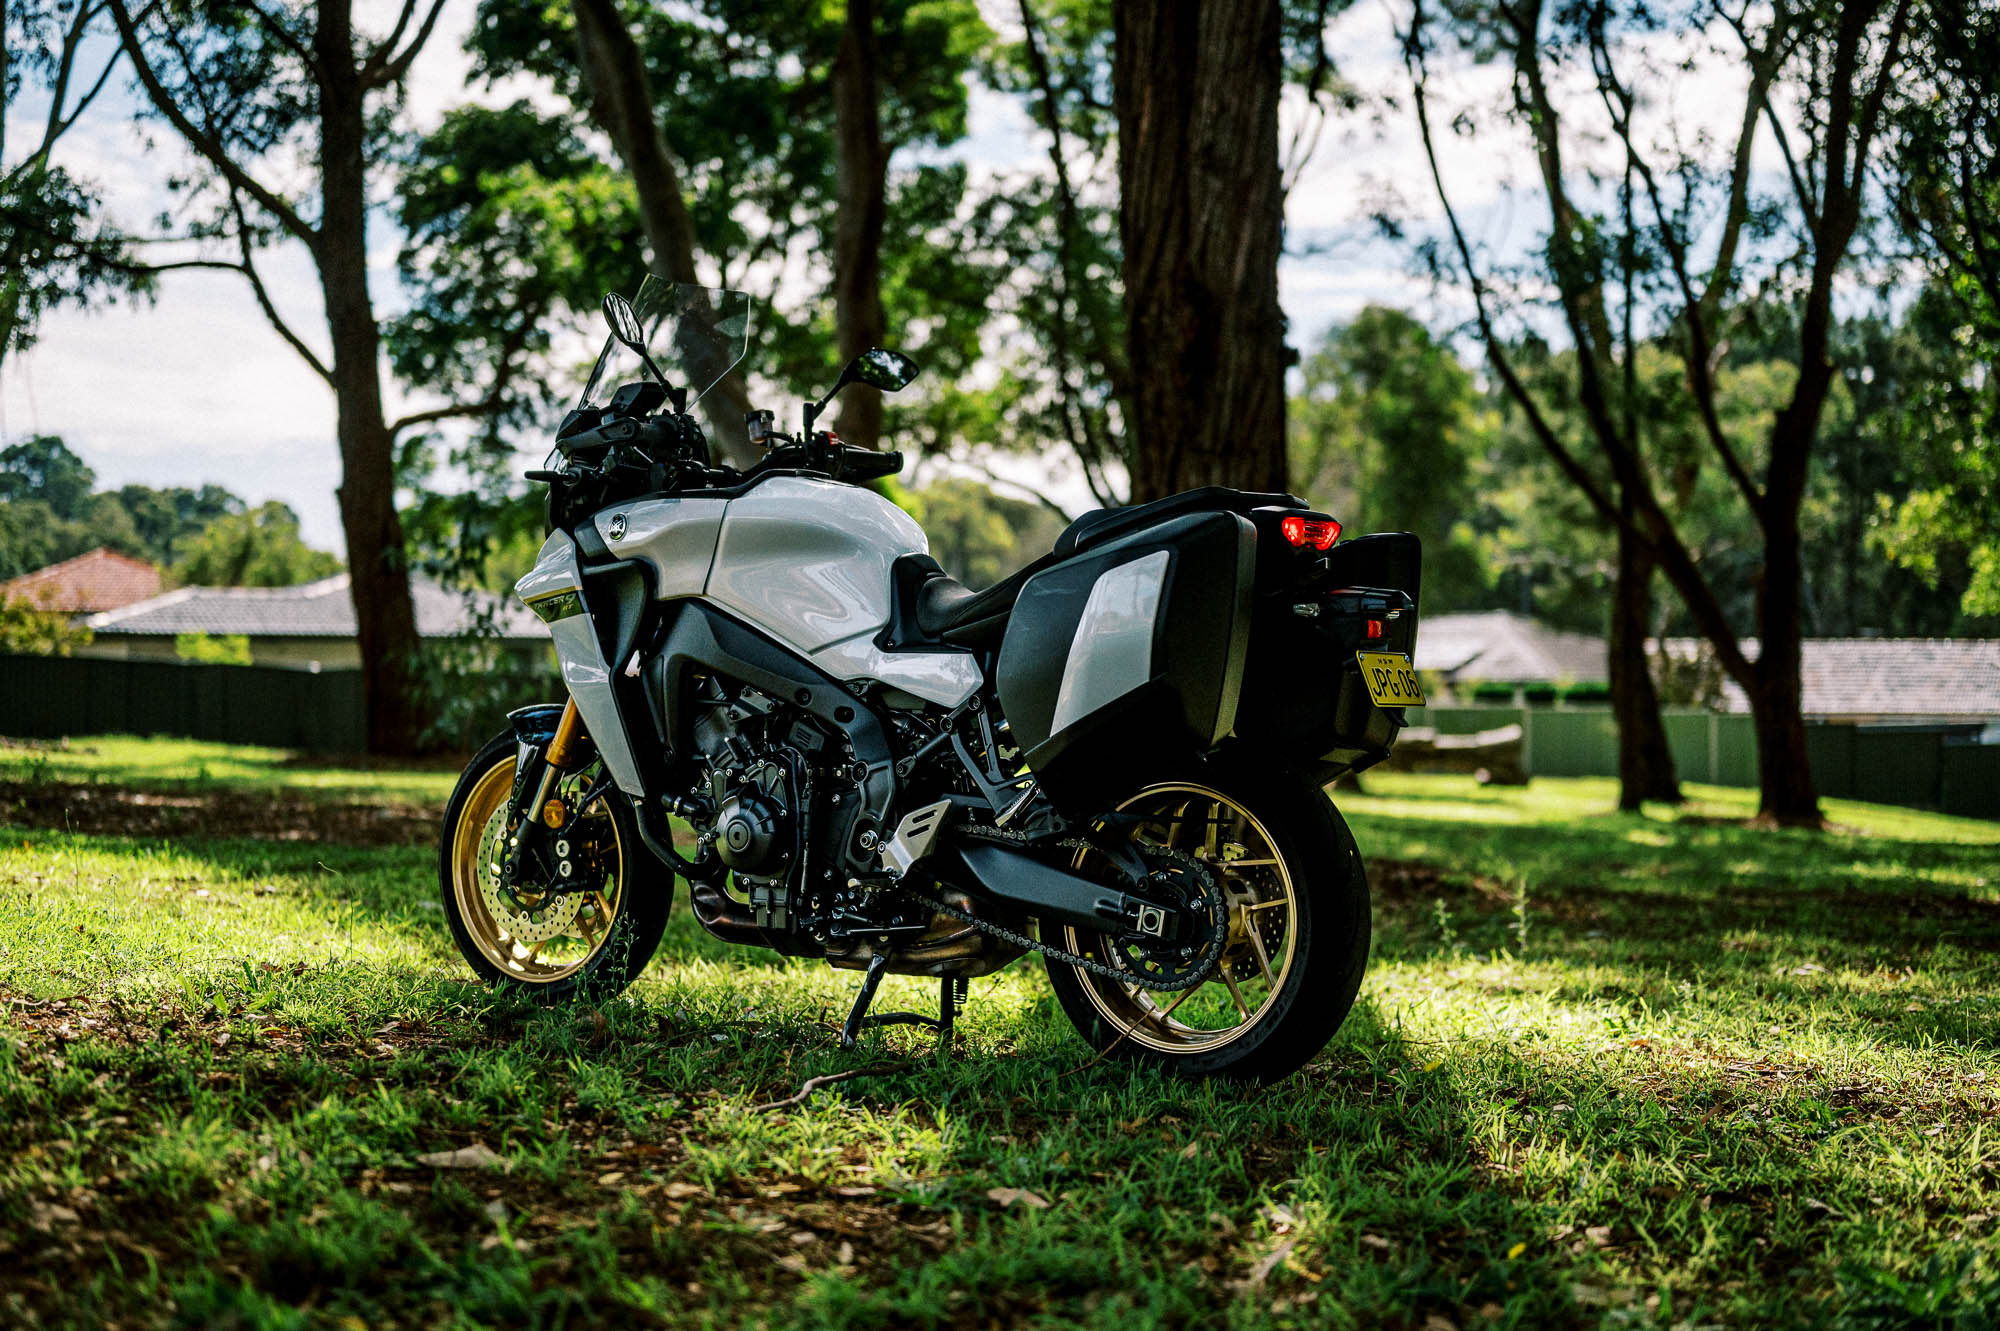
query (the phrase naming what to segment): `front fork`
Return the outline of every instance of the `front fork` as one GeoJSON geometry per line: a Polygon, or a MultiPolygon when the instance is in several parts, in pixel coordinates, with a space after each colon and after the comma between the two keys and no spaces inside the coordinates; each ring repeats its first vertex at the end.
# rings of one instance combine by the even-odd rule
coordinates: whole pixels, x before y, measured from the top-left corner
{"type": "MultiPolygon", "coordinates": [[[[588,766],[594,755],[573,697],[558,710],[552,704],[525,708],[510,714],[517,741],[516,771],[509,817],[510,835],[502,878],[510,884],[519,876],[522,866],[539,858],[544,840],[551,835],[561,835],[592,800],[588,795],[573,812],[555,794],[556,783],[564,776],[588,766]]],[[[559,841],[555,844],[559,859],[567,859],[565,844],[559,841]]]]}
{"type": "MultiPolygon", "coordinates": [[[[532,722],[547,714],[544,708],[523,709],[509,718],[516,721],[517,757],[514,804],[510,812],[514,819],[547,822],[547,810],[555,783],[561,775],[579,768],[587,761],[587,743],[575,699],[570,697],[563,706],[552,732],[544,739],[532,722]],[[533,797],[523,798],[532,784],[533,797]]],[[[561,827],[561,812],[550,826],[561,827]]]]}

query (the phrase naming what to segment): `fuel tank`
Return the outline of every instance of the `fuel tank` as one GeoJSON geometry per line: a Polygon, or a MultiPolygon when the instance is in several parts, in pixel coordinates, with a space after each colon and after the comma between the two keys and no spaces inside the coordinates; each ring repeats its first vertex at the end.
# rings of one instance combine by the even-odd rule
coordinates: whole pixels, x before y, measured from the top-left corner
{"type": "Polygon", "coordinates": [[[902,555],[928,553],[927,536],[911,517],[875,492],[855,486],[807,477],[780,476],[767,479],[727,502],[706,584],[707,600],[812,660],[818,667],[843,680],[876,680],[940,705],[955,706],[976,691],[982,675],[972,654],[959,651],[885,651],[874,641],[891,618],[891,566],[902,555]]]}

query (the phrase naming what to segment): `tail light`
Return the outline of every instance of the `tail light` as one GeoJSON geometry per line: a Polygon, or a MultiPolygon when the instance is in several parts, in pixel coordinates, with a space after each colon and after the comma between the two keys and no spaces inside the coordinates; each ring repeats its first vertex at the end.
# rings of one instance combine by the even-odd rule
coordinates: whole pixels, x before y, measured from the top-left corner
{"type": "Polygon", "coordinates": [[[1329,550],[1340,536],[1341,524],[1333,519],[1305,517],[1294,514],[1285,516],[1280,523],[1280,531],[1286,541],[1295,547],[1308,547],[1321,551],[1329,550]]]}

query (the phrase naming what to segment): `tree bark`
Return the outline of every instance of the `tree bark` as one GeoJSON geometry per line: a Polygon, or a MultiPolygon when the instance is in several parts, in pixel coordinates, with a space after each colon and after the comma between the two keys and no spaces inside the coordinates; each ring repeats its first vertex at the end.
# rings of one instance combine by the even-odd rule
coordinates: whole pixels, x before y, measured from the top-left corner
{"type": "Polygon", "coordinates": [[[1646,801],[1678,803],[1682,800],[1676,768],[1661,718],[1658,697],[1644,647],[1652,619],[1654,561],[1629,531],[1622,528],[1617,532],[1618,556],[1609,636],[1608,665],[1612,706],[1618,733],[1619,810],[1638,811],[1646,801]]]}
{"type": "Polygon", "coordinates": [[[1825,389],[1813,390],[1807,370],[1791,404],[1780,413],[1774,430],[1773,460],[1762,512],[1766,537],[1763,563],[1757,572],[1754,587],[1759,649],[1746,689],[1757,737],[1761,820],[1783,826],[1822,826],[1823,820],[1808,754],[1806,726],[1802,709],[1802,569],[1799,516],[1805,481],[1803,459],[1795,470],[1778,462],[1810,447],[1825,389]],[[1805,431],[1804,447],[1784,437],[1791,431],[1805,431]]]}
{"type": "Polygon", "coordinates": [[[392,755],[416,750],[424,721],[417,686],[419,640],[410,589],[403,533],[394,502],[393,438],[382,409],[379,334],[368,285],[366,233],[367,202],[365,93],[354,59],[351,0],[321,0],[313,47],[319,70],[322,212],[317,260],[333,351],[332,374],[343,477],[338,493],[364,677],[367,741],[370,752],[392,755]]]}
{"type": "MultiPolygon", "coordinates": [[[[591,116],[608,135],[634,183],[642,223],[656,272],[669,281],[700,284],[695,264],[696,238],[676,167],[655,118],[654,99],[641,54],[613,0],[574,0],[579,58],[589,92],[591,116]]],[[[711,441],[731,464],[744,468],[758,461],[761,452],[750,443],[743,416],[750,408],[746,386],[739,372],[730,372],[703,400],[711,441]]]]}
{"type": "Polygon", "coordinates": [[[1277,0],[1191,0],[1178,4],[1115,0],[1113,78],[1120,147],[1121,224],[1134,435],[1132,497],[1138,503],[1197,486],[1219,484],[1271,492],[1285,489],[1285,323],[1276,292],[1283,216],[1277,116],[1281,82],[1280,15],[1277,0]]]}
{"type": "MultiPolygon", "coordinates": [[[[835,288],[839,354],[844,364],[883,341],[887,329],[880,294],[880,249],[886,214],[886,179],[889,154],[880,129],[879,54],[874,0],[848,0],[845,31],[832,72],[837,158],[837,217],[835,241],[835,288]]],[[[882,392],[859,384],[844,391],[836,429],[845,442],[872,450],[880,445],[884,413],[882,392]]]]}

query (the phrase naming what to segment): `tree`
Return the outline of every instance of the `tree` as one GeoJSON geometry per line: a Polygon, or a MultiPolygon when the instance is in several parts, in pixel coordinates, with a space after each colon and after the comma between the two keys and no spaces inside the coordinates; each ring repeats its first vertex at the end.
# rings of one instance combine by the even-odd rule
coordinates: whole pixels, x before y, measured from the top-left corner
{"type": "Polygon", "coordinates": [[[16,654],[70,656],[77,647],[89,645],[94,635],[90,629],[65,612],[47,610],[20,600],[0,598],[0,653],[16,654]]]}
{"type": "MultiPolygon", "coordinates": [[[[381,332],[368,277],[367,223],[371,183],[389,154],[391,118],[411,64],[432,33],[444,3],[436,0],[419,17],[417,0],[404,0],[391,33],[381,41],[364,41],[355,30],[352,0],[328,0],[283,10],[246,0],[176,1],[135,10],[127,0],[108,0],[121,38],[152,112],[185,142],[209,172],[201,185],[217,206],[209,231],[234,243],[236,257],[224,264],[242,274],[274,328],[334,394],[342,475],[338,497],[350,568],[363,676],[368,746],[374,752],[407,752],[423,730],[413,672],[419,648],[401,524],[395,505],[394,447],[399,433],[444,414],[434,409],[400,421],[388,421],[381,396],[381,332]],[[319,280],[330,355],[323,356],[276,310],[254,259],[258,249],[273,238],[299,243],[311,258],[319,280]],[[289,163],[303,163],[311,183],[301,197],[288,194],[271,173],[289,163]]],[[[486,404],[471,402],[444,410],[475,416],[486,404]]]]}
{"type": "Polygon", "coordinates": [[[57,520],[70,521],[82,516],[95,487],[96,473],[57,436],[40,435],[0,450],[0,502],[40,501],[57,520]]]}
{"type": "Polygon", "coordinates": [[[298,516],[283,502],[269,501],[252,510],[217,517],[198,533],[183,540],[170,575],[180,585],[235,587],[279,587],[314,581],[339,571],[339,562],[333,555],[307,547],[300,536],[298,516]]]}
{"type": "Polygon", "coordinates": [[[1880,534],[1880,548],[1933,583],[1954,560],[1968,566],[1961,607],[1968,616],[2000,616],[2000,403],[2000,383],[1992,372],[2000,357],[2000,11],[1974,0],[1932,0],[1937,21],[1916,26],[1912,34],[1911,92],[1895,105],[1892,185],[1900,221],[1932,275],[1932,285],[1912,313],[1933,335],[1921,345],[1945,363],[1919,390],[1925,399],[1909,417],[1901,443],[1920,464],[1919,488],[1902,502],[1880,534]]]}
{"type": "Polygon", "coordinates": [[[1420,125],[1450,235],[1452,263],[1473,290],[1477,327],[1489,361],[1553,458],[1605,522],[1627,535],[1630,553],[1658,565],[1751,704],[1758,739],[1761,818],[1782,824],[1821,825],[1801,709],[1801,511],[1821,420],[1833,386],[1833,297],[1863,223],[1872,157],[1900,71],[1914,0],[1851,0],[1738,12],[1703,3],[1677,35],[1730,31],[1749,73],[1734,140],[1722,162],[1703,160],[1699,139],[1676,140],[1672,124],[1652,133],[1638,121],[1652,110],[1633,91],[1651,76],[1643,63],[1667,20],[1650,7],[1599,1],[1550,13],[1541,0],[1505,0],[1476,8],[1458,40],[1510,61],[1516,122],[1533,150],[1552,229],[1536,268],[1556,289],[1563,327],[1577,351],[1576,396],[1610,480],[1608,485],[1562,440],[1508,358],[1491,265],[1478,258],[1448,196],[1429,113],[1428,60],[1443,38],[1418,0],[1405,46],[1420,125]],[[1758,526],[1760,544],[1754,661],[1683,538],[1644,459],[1634,426],[1637,397],[1627,382],[1639,320],[1655,312],[1670,324],[1709,452],[1758,526]],[[1768,423],[1760,456],[1746,455],[1723,427],[1717,406],[1716,370],[1743,293],[1758,279],[1791,292],[1799,314],[1792,390],[1768,423]],[[1573,69],[1587,71],[1613,146],[1609,197],[1576,161],[1593,126],[1551,90],[1573,69]],[[1765,125],[1786,160],[1792,197],[1783,209],[1760,209],[1752,191],[1751,156],[1765,125]],[[1797,99],[1805,142],[1796,145],[1775,89],[1797,99]],[[1783,228],[1789,245],[1764,238],[1765,227],[1783,228]]]}
{"type": "Polygon", "coordinates": [[[1471,374],[1417,321],[1402,311],[1369,305],[1349,323],[1330,328],[1321,345],[1303,364],[1303,394],[1291,402],[1291,475],[1297,488],[1355,531],[1409,530],[1423,542],[1423,608],[1427,614],[1471,608],[1484,603],[1487,579],[1473,537],[1472,461],[1484,451],[1489,427],[1471,374]]]}
{"type": "Polygon", "coordinates": [[[244,500],[221,486],[207,483],[198,488],[170,487],[159,489],[130,483],[111,494],[130,519],[139,547],[129,552],[163,565],[171,563],[180,544],[218,518],[245,511],[244,500]]]}
{"type": "Polygon", "coordinates": [[[120,60],[118,49],[102,54],[103,0],[0,0],[0,359],[33,342],[41,316],[61,305],[82,305],[99,296],[151,290],[151,272],[131,258],[125,237],[96,217],[100,201],[94,189],[55,160],[58,146],[104,89],[120,60]],[[9,132],[17,96],[31,87],[49,103],[26,141],[9,132]],[[10,161],[8,151],[23,141],[28,149],[10,161]]]}
{"type": "MultiPolygon", "coordinates": [[[[886,326],[881,297],[881,245],[885,223],[889,150],[881,135],[879,52],[875,0],[847,0],[842,37],[831,73],[835,117],[837,210],[834,251],[834,280],[839,356],[846,362],[884,341],[886,326]]],[[[880,391],[858,386],[843,398],[837,427],[844,440],[873,450],[879,444],[883,410],[880,391]]]]}
{"type": "Polygon", "coordinates": [[[1278,105],[1283,76],[1279,0],[1238,5],[1202,0],[1170,5],[1114,0],[1113,94],[1118,116],[1120,209],[1133,434],[1132,496],[1140,502],[1209,483],[1276,492],[1286,488],[1285,324],[1277,289],[1284,202],[1278,143],[1278,105]]]}

